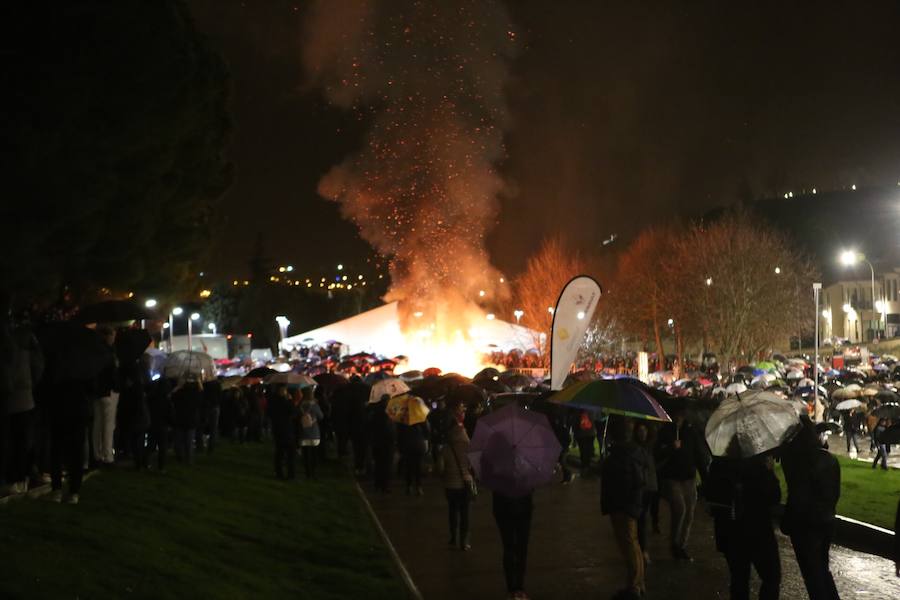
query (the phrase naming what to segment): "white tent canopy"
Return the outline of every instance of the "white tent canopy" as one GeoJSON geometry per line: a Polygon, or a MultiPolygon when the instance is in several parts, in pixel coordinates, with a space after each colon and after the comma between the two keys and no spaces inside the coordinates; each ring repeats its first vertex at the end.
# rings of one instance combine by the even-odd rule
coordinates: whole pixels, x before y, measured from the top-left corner
{"type": "MultiPolygon", "coordinates": [[[[343,346],[343,352],[347,354],[362,352],[377,353],[386,356],[409,355],[408,343],[400,328],[398,302],[393,302],[343,320],[284,339],[283,347],[288,350],[300,346],[321,346],[331,342],[340,342],[343,346]]],[[[535,346],[536,334],[531,329],[496,319],[490,320],[486,318],[477,329],[477,338],[472,340],[473,344],[487,351],[492,349],[506,352],[514,349],[527,350],[535,346]]]]}

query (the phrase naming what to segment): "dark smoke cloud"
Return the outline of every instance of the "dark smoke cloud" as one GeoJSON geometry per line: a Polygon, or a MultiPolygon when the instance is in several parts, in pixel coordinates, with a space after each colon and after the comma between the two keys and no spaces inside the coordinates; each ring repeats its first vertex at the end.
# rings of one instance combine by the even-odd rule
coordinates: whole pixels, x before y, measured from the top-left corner
{"type": "Polygon", "coordinates": [[[319,184],[319,194],[340,203],[344,216],[352,220],[377,251],[390,258],[393,284],[387,300],[406,300],[407,310],[433,310],[437,304],[467,304],[481,289],[494,290],[501,275],[490,266],[484,244],[486,235],[497,219],[498,195],[505,185],[494,166],[504,157],[503,134],[508,118],[504,95],[508,62],[516,50],[516,36],[503,5],[489,0],[443,0],[439,2],[351,0],[322,0],[314,4],[306,25],[305,66],[315,85],[321,86],[332,103],[350,110],[371,125],[360,150],[329,171],[319,184]]]}

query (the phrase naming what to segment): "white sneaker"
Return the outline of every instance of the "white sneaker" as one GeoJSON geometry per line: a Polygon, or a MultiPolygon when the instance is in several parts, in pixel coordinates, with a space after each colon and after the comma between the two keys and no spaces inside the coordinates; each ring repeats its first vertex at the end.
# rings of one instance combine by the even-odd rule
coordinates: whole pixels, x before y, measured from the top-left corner
{"type": "Polygon", "coordinates": [[[61,503],[63,498],[63,494],[62,490],[53,490],[47,495],[47,499],[52,502],[61,503]]]}
{"type": "Polygon", "coordinates": [[[79,494],[75,493],[72,493],[67,496],[65,500],[65,503],[75,505],[79,503],[79,494]]]}

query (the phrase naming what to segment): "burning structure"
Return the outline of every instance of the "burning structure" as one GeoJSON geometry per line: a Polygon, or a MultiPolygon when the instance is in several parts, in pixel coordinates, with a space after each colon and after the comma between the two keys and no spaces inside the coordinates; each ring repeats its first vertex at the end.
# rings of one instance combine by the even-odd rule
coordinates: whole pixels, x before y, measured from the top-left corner
{"type": "Polygon", "coordinates": [[[331,169],[320,181],[319,194],[340,204],[343,215],[357,225],[362,236],[389,261],[392,284],[385,301],[396,302],[397,319],[408,353],[428,355],[438,366],[463,353],[477,355],[475,332],[487,321],[479,301],[499,299],[505,292],[501,277],[488,260],[484,240],[498,213],[497,196],[504,184],[494,165],[504,157],[503,132],[509,121],[503,94],[508,62],[516,50],[516,36],[504,7],[495,0],[450,0],[439,2],[400,0],[320,0],[313,6],[306,30],[304,65],[311,79],[333,104],[353,112],[368,128],[359,151],[331,169]]]}

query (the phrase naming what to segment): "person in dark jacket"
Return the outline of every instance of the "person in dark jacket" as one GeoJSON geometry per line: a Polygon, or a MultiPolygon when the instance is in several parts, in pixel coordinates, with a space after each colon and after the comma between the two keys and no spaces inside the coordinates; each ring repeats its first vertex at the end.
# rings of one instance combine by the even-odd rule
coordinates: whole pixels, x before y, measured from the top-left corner
{"type": "Polygon", "coordinates": [[[195,432],[199,423],[202,400],[202,384],[197,376],[189,374],[185,375],[173,391],[175,442],[176,457],[178,461],[193,464],[194,458],[194,446],[195,432]]]}
{"type": "Polygon", "coordinates": [[[404,427],[402,437],[398,434],[400,450],[404,462],[407,490],[407,496],[415,493],[420,496],[424,494],[421,482],[421,476],[422,462],[427,451],[429,432],[427,422],[424,422],[404,427]]]}
{"type": "MultiPolygon", "coordinates": [[[[110,465],[115,462],[114,441],[114,436],[116,429],[120,384],[120,370],[116,357],[99,375],[96,386],[96,396],[94,400],[92,430],[92,461],[94,465],[110,465]]],[[[114,347],[116,331],[108,327],[99,327],[97,331],[110,348],[114,347]]]]}
{"type": "Polygon", "coordinates": [[[835,600],[839,597],[829,566],[829,551],[835,528],[835,512],[840,493],[840,467],[837,459],[819,445],[814,427],[808,419],[803,419],[803,425],[797,435],[782,451],[782,463],[788,494],[781,526],[782,532],[790,537],[810,600],[835,600]]]}
{"type": "Polygon", "coordinates": [[[887,465],[888,445],[881,443],[880,437],[888,427],[888,420],[885,418],[881,418],[872,432],[872,439],[877,451],[875,458],[872,464],[874,470],[881,461],[881,467],[884,471],[888,469],[887,465]]]}
{"type": "Polygon", "coordinates": [[[336,392],[347,405],[348,431],[353,452],[354,471],[357,476],[366,474],[367,460],[369,448],[369,430],[367,422],[367,405],[371,388],[358,376],[354,376],[347,385],[342,387],[336,392]]]}
{"type": "Polygon", "coordinates": [[[713,517],[716,547],[725,557],[730,573],[730,600],[750,600],[750,569],[753,564],[761,581],[759,596],[760,600],[778,600],[781,578],[780,557],[772,521],[773,510],[778,506],[781,496],[780,485],[773,471],[774,460],[770,457],[757,457],[741,460],[716,457],[713,461],[703,488],[704,495],[713,517]]]}
{"type": "Polygon", "coordinates": [[[708,461],[704,443],[699,434],[690,422],[686,420],[684,410],[672,411],[673,422],[665,425],[660,431],[657,442],[656,461],[662,497],[669,501],[671,517],[670,542],[671,551],[674,558],[684,560],[692,560],[686,549],[692,523],[697,497],[696,489],[698,472],[701,479],[705,477],[708,461]]]}
{"type": "Polygon", "coordinates": [[[202,424],[205,429],[205,438],[207,454],[212,454],[218,441],[219,429],[219,423],[221,411],[222,388],[221,382],[217,379],[203,383],[203,401],[204,417],[202,420],[202,424]]]}
{"type": "Polygon", "coordinates": [[[14,330],[15,350],[12,377],[12,391],[7,409],[7,414],[9,421],[9,459],[6,479],[10,482],[10,493],[24,493],[28,491],[28,478],[33,460],[34,424],[36,414],[33,390],[41,379],[44,366],[43,354],[37,340],[28,325],[21,325],[14,330]]]}
{"type": "Polygon", "coordinates": [[[394,424],[387,415],[386,410],[389,397],[385,394],[378,402],[370,404],[368,408],[369,414],[369,438],[371,442],[373,456],[375,464],[374,481],[375,489],[384,493],[390,493],[390,479],[395,449],[396,437],[394,424]]]}
{"type": "Polygon", "coordinates": [[[645,593],[643,553],[638,539],[637,522],[643,511],[643,494],[645,487],[645,475],[648,467],[641,449],[632,440],[634,424],[631,418],[616,418],[610,422],[609,438],[611,442],[611,449],[603,464],[601,476],[601,510],[604,515],[609,515],[617,543],[627,566],[625,588],[616,596],[622,598],[638,598],[645,593]]]}
{"type": "Polygon", "coordinates": [[[268,413],[271,424],[274,447],[274,466],[276,477],[280,479],[295,479],[295,462],[297,441],[296,437],[295,420],[299,414],[298,408],[290,396],[285,385],[277,385],[267,407],[268,413]],[[285,465],[287,469],[287,476],[285,477],[285,465]]]}
{"type": "MultiPolygon", "coordinates": [[[[582,477],[588,476],[594,455],[594,448],[597,434],[593,419],[587,411],[582,411],[577,414],[577,419],[574,423],[572,428],[574,433],[574,437],[579,449],[581,472],[582,477]]],[[[568,448],[564,446],[564,452],[568,448]]]]}
{"type": "Polygon", "coordinates": [[[169,431],[174,419],[174,414],[171,391],[173,386],[172,380],[163,377],[152,382],[148,388],[147,400],[150,418],[150,444],[147,452],[151,452],[155,449],[157,453],[157,468],[160,473],[165,473],[166,462],[169,445],[169,431]]]}
{"type": "Polygon", "coordinates": [[[443,447],[448,442],[447,438],[451,428],[455,423],[453,416],[447,407],[445,400],[442,398],[437,401],[436,407],[429,413],[427,418],[430,434],[430,450],[433,469],[436,474],[443,473],[445,467],[443,447]]]}
{"type": "Polygon", "coordinates": [[[134,460],[135,469],[143,469],[147,467],[145,442],[146,433],[150,425],[150,421],[145,392],[146,375],[142,371],[139,360],[135,360],[120,366],[120,392],[117,412],[118,420],[121,430],[122,444],[134,460]]]}
{"type": "Polygon", "coordinates": [[[860,427],[860,415],[855,408],[848,411],[841,411],[841,417],[846,443],[848,455],[851,455],[851,445],[856,455],[858,455],[859,449],[857,441],[857,437],[860,427]]]}

